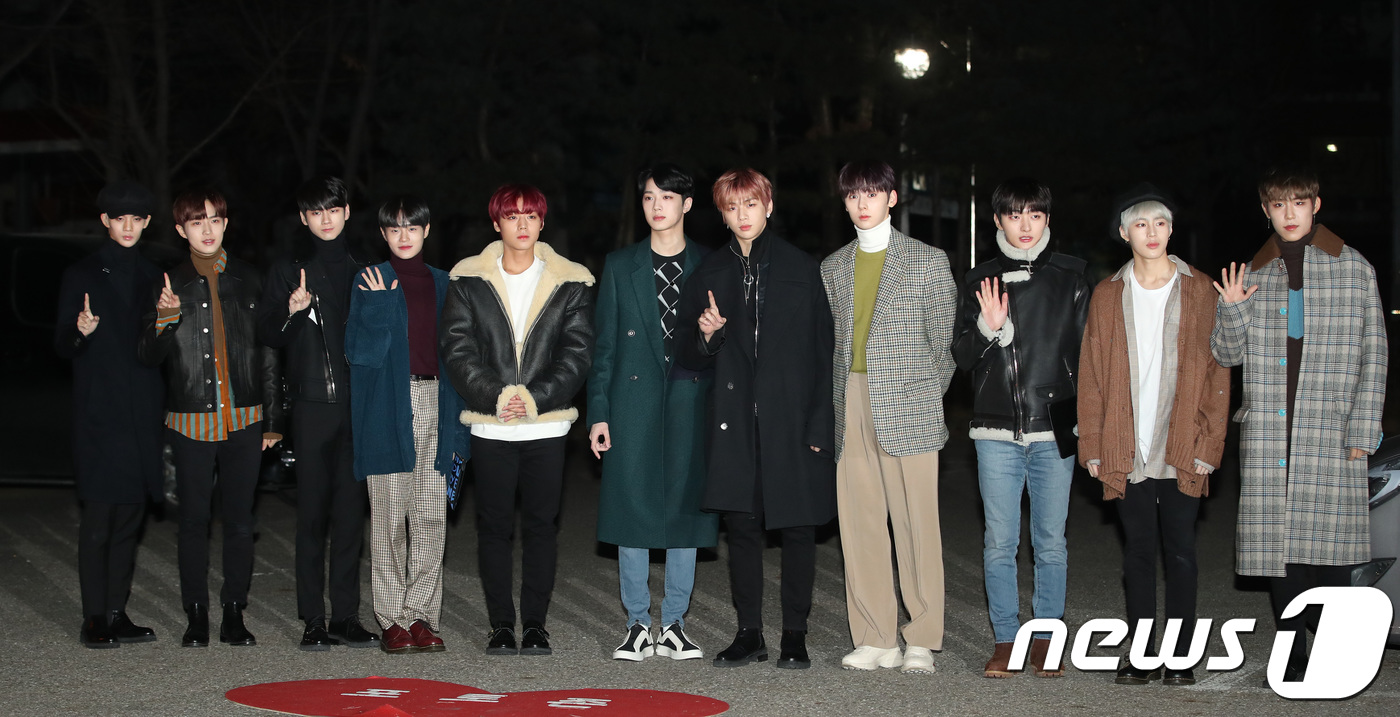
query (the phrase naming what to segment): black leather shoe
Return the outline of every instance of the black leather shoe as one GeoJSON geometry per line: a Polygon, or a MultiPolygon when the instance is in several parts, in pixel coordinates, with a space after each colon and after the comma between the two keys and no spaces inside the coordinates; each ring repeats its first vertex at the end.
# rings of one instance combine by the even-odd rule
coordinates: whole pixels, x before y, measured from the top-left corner
{"type": "Polygon", "coordinates": [[[1116,673],[1115,684],[1126,685],[1143,685],[1162,677],[1162,670],[1158,669],[1149,671],[1136,668],[1126,660],[1116,673]]]}
{"type": "Polygon", "coordinates": [[[496,623],[489,636],[485,654],[492,655],[518,655],[519,653],[512,623],[496,623]]]}
{"type": "Polygon", "coordinates": [[[380,639],[378,635],[365,629],[360,622],[358,616],[351,617],[329,623],[327,631],[328,635],[351,648],[370,648],[379,647],[380,639]]]}
{"type": "Polygon", "coordinates": [[[94,649],[118,648],[120,644],[110,629],[106,617],[102,615],[89,616],[84,622],[80,631],[80,643],[86,647],[94,649]]]}
{"type": "Polygon", "coordinates": [[[1165,669],[1162,676],[1163,684],[1170,686],[1187,686],[1196,684],[1193,670],[1188,668],[1179,670],[1169,669],[1165,669]]]}
{"type": "Polygon", "coordinates": [[[109,626],[112,634],[120,643],[135,643],[155,641],[157,638],[152,628],[134,625],[124,611],[114,610],[109,614],[109,626]]]}
{"type": "Polygon", "coordinates": [[[784,630],[781,637],[780,648],[780,655],[775,667],[785,669],[808,669],[811,664],[805,644],[806,630],[784,630]]]}
{"type": "Polygon", "coordinates": [[[526,622],[524,628],[521,639],[519,654],[524,655],[552,655],[552,650],[548,641],[549,634],[539,622],[526,622]]]}
{"type": "Polygon", "coordinates": [[[303,651],[328,651],[334,646],[340,645],[339,641],[329,636],[321,618],[317,618],[307,622],[299,647],[303,651]]]}
{"type": "Polygon", "coordinates": [[[210,644],[208,607],[202,604],[194,603],[184,607],[188,620],[188,626],[182,638],[181,647],[206,647],[210,644]]]}
{"type": "Polygon", "coordinates": [[[741,628],[737,632],[733,642],[713,659],[712,664],[717,667],[737,667],[746,665],[754,661],[766,661],[768,656],[761,628],[741,628]]]}
{"type": "Polygon", "coordinates": [[[223,604],[223,618],[220,631],[220,642],[235,646],[251,646],[256,645],[255,637],[249,632],[245,626],[242,612],[246,605],[232,602],[223,604]]]}

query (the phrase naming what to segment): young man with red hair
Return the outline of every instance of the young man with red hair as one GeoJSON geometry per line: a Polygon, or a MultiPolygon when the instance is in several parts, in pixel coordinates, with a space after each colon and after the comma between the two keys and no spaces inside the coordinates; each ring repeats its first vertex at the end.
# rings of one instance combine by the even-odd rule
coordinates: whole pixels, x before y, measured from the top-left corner
{"type": "Polygon", "coordinates": [[[583,265],[569,261],[538,241],[548,209],[544,195],[533,186],[505,185],[496,191],[487,205],[500,240],[455,265],[443,313],[439,339],[449,379],[467,404],[460,421],[470,426],[475,475],[479,562],[491,628],[487,654],[551,654],[545,622],[557,560],[557,521],[562,491],[565,437],[579,412],[570,403],[587,378],[593,347],[593,277],[583,265]],[[514,631],[516,613],[512,595],[512,540],[517,492],[521,503],[523,549],[521,615],[524,629],[518,651],[514,631]]]}
{"type": "Polygon", "coordinates": [[[138,346],[139,358],[149,366],[163,365],[166,377],[167,435],[173,449],[179,507],[179,566],[182,601],[189,621],[181,646],[208,646],[208,537],[213,492],[219,490],[223,527],[223,618],[219,641],[234,645],[256,645],[243,620],[253,568],[253,504],[262,451],[280,441],[281,403],[276,351],[256,342],[257,306],[262,293],[260,276],[251,265],[229,256],[222,245],[228,222],[226,200],[215,191],[182,193],[172,205],[177,232],[190,243],[190,257],[166,274],[146,315],[138,346]]]}
{"type": "Polygon", "coordinates": [[[713,188],[713,199],[733,237],[726,246],[710,254],[686,283],[679,312],[677,347],[681,364],[692,371],[715,371],[708,415],[708,478],[701,509],[724,514],[730,552],[730,582],[740,625],[733,643],[713,660],[717,667],[734,667],[768,659],[762,624],[763,553],[766,529],[782,531],[781,589],[784,620],[779,668],[804,669],[810,666],[805,640],[815,575],[815,529],[836,516],[832,389],[833,326],[817,260],[765,229],[774,206],[770,180],[750,168],[722,174],[713,188]]]}

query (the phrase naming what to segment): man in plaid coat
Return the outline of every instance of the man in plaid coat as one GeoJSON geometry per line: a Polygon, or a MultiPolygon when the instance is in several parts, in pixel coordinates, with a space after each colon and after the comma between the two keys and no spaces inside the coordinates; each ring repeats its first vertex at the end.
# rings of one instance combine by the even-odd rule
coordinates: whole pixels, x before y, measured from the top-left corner
{"type": "Polygon", "coordinates": [[[957,290],[945,252],[907,237],[890,226],[890,210],[897,202],[894,171],[884,162],[853,162],[842,168],[838,182],[858,237],[822,262],[822,278],[832,310],[835,329],[833,392],[836,415],[837,496],[845,570],[849,625],[855,650],[842,659],[844,669],[900,668],[907,673],[933,673],[932,651],[943,649],[944,582],[938,508],[938,454],[948,436],[941,399],[956,368],[950,353],[957,310],[957,290]],[[886,521],[892,525],[902,596],[911,621],[903,629],[907,649],[902,656],[897,642],[898,608],[894,588],[886,521]]]}
{"type": "Polygon", "coordinates": [[[1363,459],[1379,445],[1387,366],[1387,342],[1374,268],[1354,249],[1313,219],[1321,204],[1317,179],[1309,173],[1274,171],[1258,187],[1262,208],[1275,232],[1248,265],[1222,270],[1216,325],[1211,341],[1213,355],[1224,366],[1244,365],[1243,402],[1234,419],[1241,424],[1241,494],[1236,545],[1238,574],[1269,577],[1277,627],[1296,634],[1285,680],[1300,679],[1306,667],[1305,622],[1317,620],[1316,607],[1288,621],[1279,617],[1293,598],[1312,587],[1349,585],[1351,568],[1370,559],[1367,464],[1363,459]]]}

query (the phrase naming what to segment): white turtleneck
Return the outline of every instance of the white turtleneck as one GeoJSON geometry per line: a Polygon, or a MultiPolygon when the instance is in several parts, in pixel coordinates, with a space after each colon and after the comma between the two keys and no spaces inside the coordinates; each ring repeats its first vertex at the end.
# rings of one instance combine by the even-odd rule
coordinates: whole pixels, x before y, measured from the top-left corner
{"type": "Polygon", "coordinates": [[[858,247],[860,251],[870,253],[877,253],[887,248],[891,234],[891,219],[888,215],[879,225],[867,230],[862,229],[858,226],[855,227],[858,239],[858,247]]]}

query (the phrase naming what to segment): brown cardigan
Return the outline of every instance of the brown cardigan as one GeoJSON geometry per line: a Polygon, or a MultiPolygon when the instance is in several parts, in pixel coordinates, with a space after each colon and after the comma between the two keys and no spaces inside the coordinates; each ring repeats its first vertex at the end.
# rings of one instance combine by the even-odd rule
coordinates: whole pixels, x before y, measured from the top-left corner
{"type": "MultiPolygon", "coordinates": [[[[1082,466],[1097,458],[1105,500],[1123,498],[1128,474],[1132,471],[1136,447],[1127,334],[1122,308],[1122,295],[1127,282],[1116,275],[1099,283],[1092,295],[1087,325],[1083,335],[1078,390],[1078,457],[1082,466]]],[[[1166,462],[1176,468],[1178,488],[1185,495],[1197,497],[1208,495],[1208,476],[1195,474],[1195,459],[1218,468],[1223,454],[1229,403],[1229,371],[1214,360],[1210,344],[1218,296],[1209,277],[1197,269],[1188,267],[1190,274],[1180,273],[1180,325],[1178,335],[1178,374],[1166,445],[1166,462]]]]}

